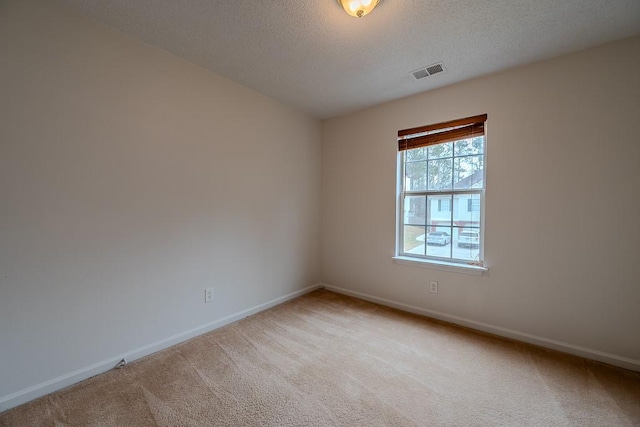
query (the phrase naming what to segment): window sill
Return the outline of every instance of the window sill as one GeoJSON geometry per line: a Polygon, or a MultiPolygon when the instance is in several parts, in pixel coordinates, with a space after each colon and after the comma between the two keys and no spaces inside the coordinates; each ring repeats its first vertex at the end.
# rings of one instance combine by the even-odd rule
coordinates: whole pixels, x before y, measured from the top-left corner
{"type": "Polygon", "coordinates": [[[473,275],[481,275],[489,269],[481,266],[463,264],[443,261],[421,259],[399,256],[391,257],[395,263],[408,266],[433,269],[457,273],[473,275]]]}

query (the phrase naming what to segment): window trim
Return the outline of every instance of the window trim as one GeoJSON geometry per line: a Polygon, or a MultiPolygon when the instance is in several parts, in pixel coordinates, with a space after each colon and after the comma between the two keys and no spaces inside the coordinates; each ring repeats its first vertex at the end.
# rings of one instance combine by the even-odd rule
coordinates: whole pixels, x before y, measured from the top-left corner
{"type": "MultiPolygon", "coordinates": [[[[488,268],[484,261],[485,229],[487,149],[487,131],[486,126],[487,114],[447,122],[399,131],[398,136],[396,201],[397,205],[396,214],[396,242],[393,261],[399,264],[469,274],[482,275],[488,268]],[[470,261],[454,258],[445,258],[428,255],[408,254],[403,251],[404,235],[404,197],[413,196],[445,195],[445,194],[454,196],[458,194],[478,194],[480,198],[480,224],[478,228],[481,235],[478,258],[482,261],[470,261]],[[483,189],[452,189],[445,192],[431,190],[419,191],[403,191],[405,183],[404,178],[405,169],[404,151],[412,149],[465,139],[464,137],[459,137],[460,133],[455,134],[456,139],[450,140],[451,127],[468,127],[467,138],[484,135],[483,154],[483,189]],[[410,143],[412,136],[417,134],[416,143],[410,143]],[[477,125],[481,120],[482,126],[477,125]],[[430,134],[424,135],[425,131],[430,134]],[[427,138],[432,136],[436,138],[427,138]]],[[[453,199],[452,201],[451,212],[453,213],[453,199]]],[[[453,234],[451,244],[453,246],[453,234]]]]}
{"type": "Polygon", "coordinates": [[[398,264],[412,267],[425,268],[472,275],[481,275],[490,269],[486,266],[480,266],[472,264],[467,264],[434,260],[430,259],[421,259],[399,255],[392,257],[393,262],[398,264]]]}

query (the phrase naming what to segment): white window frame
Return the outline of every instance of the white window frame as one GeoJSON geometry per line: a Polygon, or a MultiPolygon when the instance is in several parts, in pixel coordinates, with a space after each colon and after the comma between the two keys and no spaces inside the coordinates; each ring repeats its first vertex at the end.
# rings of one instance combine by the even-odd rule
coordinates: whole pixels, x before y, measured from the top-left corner
{"type": "MultiPolygon", "coordinates": [[[[487,151],[487,134],[485,125],[483,149],[483,187],[478,189],[452,189],[441,191],[436,190],[420,191],[405,191],[405,165],[404,161],[406,150],[398,151],[397,156],[397,188],[396,237],[396,245],[394,261],[400,264],[470,274],[480,275],[488,270],[484,262],[486,189],[487,151]],[[404,252],[404,201],[407,196],[443,196],[447,195],[451,197],[451,216],[453,217],[454,205],[454,196],[462,194],[478,194],[480,199],[480,219],[478,228],[480,237],[479,246],[479,261],[473,261],[462,259],[435,256],[431,255],[412,254],[404,252]]],[[[451,241],[452,249],[451,253],[453,257],[453,232],[451,241]]],[[[451,223],[453,226],[453,218],[451,223]]]]}

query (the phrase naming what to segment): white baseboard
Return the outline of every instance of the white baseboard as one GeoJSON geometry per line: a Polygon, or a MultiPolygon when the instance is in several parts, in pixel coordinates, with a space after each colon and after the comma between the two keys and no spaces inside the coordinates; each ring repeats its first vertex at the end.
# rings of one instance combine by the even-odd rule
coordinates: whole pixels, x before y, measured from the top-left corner
{"type": "Polygon", "coordinates": [[[480,322],[402,303],[355,291],[329,285],[323,283],[321,286],[328,290],[404,311],[456,324],[500,336],[571,354],[635,371],[640,371],[640,360],[632,359],[563,342],[480,322]]]}
{"type": "Polygon", "coordinates": [[[190,330],[174,335],[164,339],[82,368],[50,380],[5,396],[0,397],[0,412],[4,411],[37,398],[61,389],[112,369],[123,359],[131,362],[205,333],[219,328],[287,301],[320,288],[322,284],[316,284],[271,300],[253,307],[190,330]]]}

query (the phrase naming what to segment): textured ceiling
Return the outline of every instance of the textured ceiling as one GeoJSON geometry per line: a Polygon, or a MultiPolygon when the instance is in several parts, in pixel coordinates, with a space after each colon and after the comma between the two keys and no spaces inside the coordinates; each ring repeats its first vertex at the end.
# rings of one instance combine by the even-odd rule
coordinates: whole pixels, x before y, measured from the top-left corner
{"type": "Polygon", "coordinates": [[[319,118],[327,118],[358,110],[373,105],[500,70],[586,48],[640,33],[640,0],[383,0],[371,14],[361,19],[349,17],[334,0],[57,0],[63,4],[134,37],[159,47],[319,118]],[[409,72],[440,61],[444,61],[446,72],[416,81],[409,72]]]}

